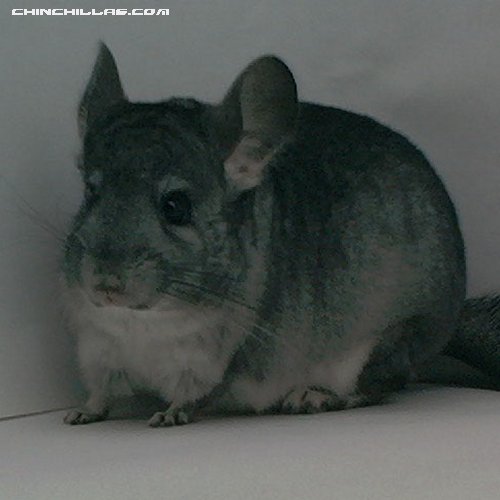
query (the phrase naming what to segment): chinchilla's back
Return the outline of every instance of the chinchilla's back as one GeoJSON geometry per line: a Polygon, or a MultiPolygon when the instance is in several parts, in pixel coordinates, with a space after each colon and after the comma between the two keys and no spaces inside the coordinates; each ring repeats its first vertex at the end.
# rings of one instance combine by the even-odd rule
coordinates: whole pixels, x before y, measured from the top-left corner
{"type": "MultiPolygon", "coordinates": [[[[318,312],[321,303],[330,311],[343,304],[348,308],[344,312],[358,318],[361,310],[374,309],[372,320],[383,309],[385,318],[380,327],[409,316],[422,313],[448,317],[449,326],[448,336],[463,302],[465,286],[464,248],[454,208],[440,180],[421,152],[399,134],[369,118],[338,109],[304,103],[300,107],[296,139],[275,157],[270,170],[274,192],[274,226],[271,242],[273,249],[269,283],[281,283],[274,287],[276,300],[286,295],[290,301],[300,297],[314,306],[310,311],[318,312]]],[[[327,327],[340,334],[344,328],[338,323],[326,322],[327,327]]],[[[331,313],[320,314],[323,325],[331,313]]]]}

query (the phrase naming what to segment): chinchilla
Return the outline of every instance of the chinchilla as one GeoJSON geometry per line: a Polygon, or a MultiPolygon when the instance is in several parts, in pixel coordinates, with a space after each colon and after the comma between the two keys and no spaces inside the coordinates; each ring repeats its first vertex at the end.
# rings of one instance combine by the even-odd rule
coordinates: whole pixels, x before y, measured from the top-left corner
{"type": "Polygon", "coordinates": [[[419,368],[444,350],[484,369],[498,380],[500,374],[497,332],[475,335],[481,328],[468,328],[476,316],[491,317],[488,303],[473,304],[464,312],[465,277],[464,246],[454,207],[440,179],[421,152],[404,137],[368,117],[339,109],[298,101],[294,77],[282,60],[269,55],[253,61],[235,81],[220,104],[212,105],[189,98],[175,98],[157,103],[129,103],[124,93],[113,56],[103,43],[78,111],[83,148],[79,166],[85,186],[85,196],[66,239],[64,259],[64,294],[71,326],[77,334],[80,369],[89,394],[85,406],[66,415],[65,422],[79,425],[105,418],[115,395],[125,390],[157,393],[166,403],[149,421],[151,427],[188,423],[200,410],[297,413],[333,410],[376,403],[411,380],[419,368]],[[488,346],[477,349],[477,338],[488,346]]]}

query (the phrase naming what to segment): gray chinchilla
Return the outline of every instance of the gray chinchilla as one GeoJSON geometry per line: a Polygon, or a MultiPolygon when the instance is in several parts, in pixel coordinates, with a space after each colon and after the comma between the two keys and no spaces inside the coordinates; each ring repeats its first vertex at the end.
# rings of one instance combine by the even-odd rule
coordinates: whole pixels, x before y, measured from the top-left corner
{"type": "Polygon", "coordinates": [[[79,166],[85,185],[85,196],[66,241],[64,260],[64,293],[71,326],[77,332],[79,361],[88,396],[85,406],[66,415],[66,423],[81,424],[103,419],[123,383],[134,392],[154,392],[166,402],[149,422],[152,427],[188,423],[198,410],[295,413],[325,411],[375,403],[413,378],[419,367],[444,351],[485,369],[492,378],[500,379],[499,333],[476,335],[466,326],[482,314],[486,325],[496,311],[496,297],[466,307],[464,247],[454,208],[439,178],[420,151],[402,136],[370,118],[334,108],[298,101],[295,81],[288,67],[276,57],[266,56],[253,61],[238,77],[220,104],[212,105],[179,97],[157,103],[130,103],[124,95],[113,56],[103,44],[78,111],[84,149],[79,166]],[[477,348],[476,337],[498,349],[477,348]]]}

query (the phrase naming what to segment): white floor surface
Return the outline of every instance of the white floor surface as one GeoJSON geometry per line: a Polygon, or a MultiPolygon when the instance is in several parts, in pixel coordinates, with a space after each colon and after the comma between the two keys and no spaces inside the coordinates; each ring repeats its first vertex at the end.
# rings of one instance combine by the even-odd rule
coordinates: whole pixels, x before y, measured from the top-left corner
{"type": "Polygon", "coordinates": [[[206,420],[182,427],[166,429],[150,429],[143,420],[114,420],[78,427],[62,425],[62,413],[54,413],[0,422],[0,499],[5,500],[155,499],[218,500],[282,499],[403,500],[500,500],[500,392],[433,387],[429,386],[415,389],[397,396],[392,403],[382,406],[309,416],[236,417],[206,420]]]}

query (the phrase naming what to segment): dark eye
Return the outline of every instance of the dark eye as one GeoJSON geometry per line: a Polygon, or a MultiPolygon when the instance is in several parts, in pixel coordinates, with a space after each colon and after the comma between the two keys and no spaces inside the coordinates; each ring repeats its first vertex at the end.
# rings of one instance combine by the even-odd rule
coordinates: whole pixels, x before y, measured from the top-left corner
{"type": "Polygon", "coordinates": [[[192,207],[191,202],[187,194],[182,191],[173,191],[166,194],[161,198],[161,209],[164,217],[169,224],[177,225],[179,226],[188,224],[191,222],[192,212],[192,207]]]}

